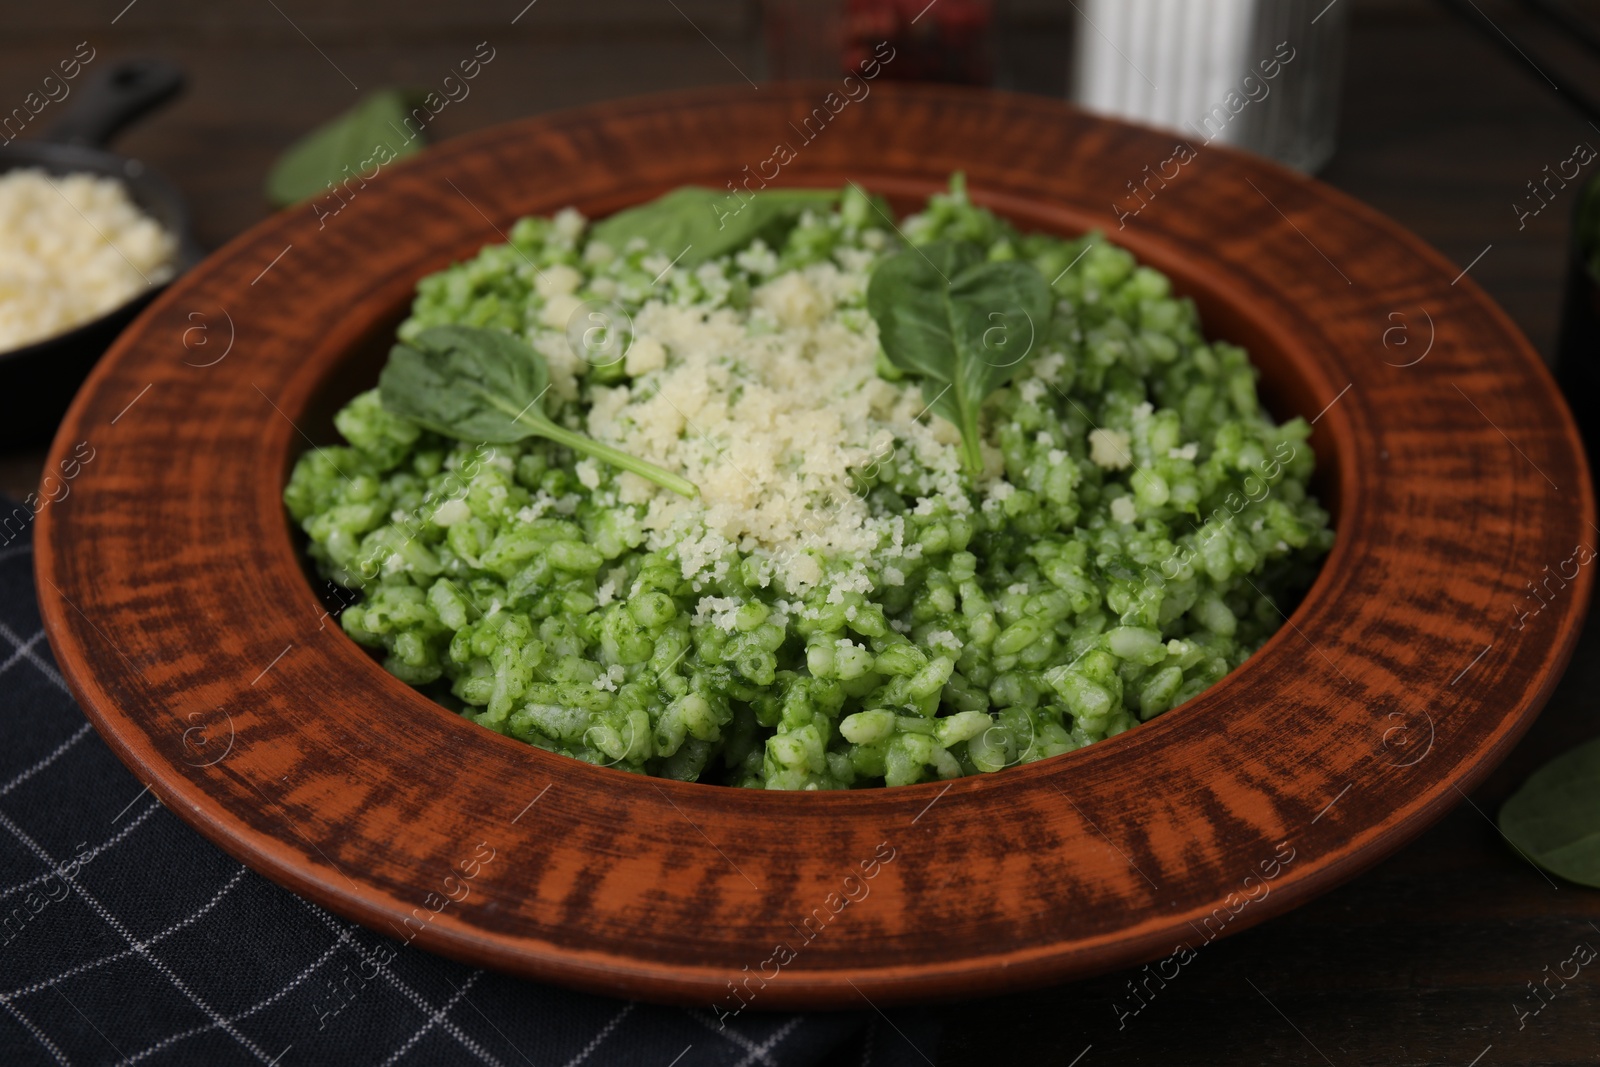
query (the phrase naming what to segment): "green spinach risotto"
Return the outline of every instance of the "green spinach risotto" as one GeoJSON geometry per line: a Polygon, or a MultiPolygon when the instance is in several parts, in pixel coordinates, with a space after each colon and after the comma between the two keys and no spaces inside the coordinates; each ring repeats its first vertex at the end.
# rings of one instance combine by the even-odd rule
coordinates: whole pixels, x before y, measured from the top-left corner
{"type": "Polygon", "coordinates": [[[900,221],[858,188],[728,195],[688,188],[591,226],[575,212],[518,221],[505,243],[424,279],[377,389],[355,397],[334,420],[346,444],[307,451],[294,469],[284,499],[323,575],[356,595],[340,619],[349,636],[383,654],[385,668],[483,728],[594,764],[669,778],[773,789],[830,789],[948,779],[1054,756],[1121,732],[1190,700],[1240,664],[1278,627],[1333,541],[1327,515],[1306,490],[1314,464],[1303,419],[1277,425],[1260,405],[1246,352],[1202,336],[1194,305],[1171,294],[1168,279],[1094,233],[1075,240],[1021,233],[969,201],[959,176],[920,213],[900,221]]]}

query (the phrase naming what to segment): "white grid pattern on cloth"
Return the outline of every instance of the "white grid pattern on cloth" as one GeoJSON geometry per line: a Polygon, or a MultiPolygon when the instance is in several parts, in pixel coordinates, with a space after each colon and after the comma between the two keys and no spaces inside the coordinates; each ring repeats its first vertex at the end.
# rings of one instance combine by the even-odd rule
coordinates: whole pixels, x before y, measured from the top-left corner
{"type": "MultiPolygon", "coordinates": [[[[45,633],[42,629],[25,641],[16,635],[12,629],[0,622],[0,632],[15,645],[15,650],[0,670],[7,670],[22,658],[26,658],[40,668],[47,678],[66,690],[64,682],[56,671],[45,669],[47,665],[31,654],[32,646],[45,633]]],[[[0,995],[0,1005],[23,1026],[56,1061],[63,1064],[71,1063],[61,1049],[29,1018],[11,1002],[11,995],[0,995]]],[[[89,725],[86,721],[77,731],[50,753],[11,779],[0,791],[0,797],[10,792],[16,786],[48,766],[87,734],[89,725]]],[[[0,553],[0,562],[18,554],[31,553],[31,542],[0,553]]]]}
{"type": "Polygon", "coordinates": [[[381,1063],[378,1067],[390,1067],[398,1061],[443,1019],[466,994],[484,973],[480,970],[472,973],[466,980],[442,1006],[429,1015],[427,1021],[406,1041],[381,1063]]]}
{"type": "MultiPolygon", "coordinates": [[[[330,912],[311,902],[297,896],[295,899],[338,935],[338,943],[350,944],[353,933],[360,928],[354,924],[343,926],[330,912]]],[[[386,966],[376,968],[393,987],[427,1015],[432,1016],[437,1009],[423,996],[386,966]]],[[[503,1067],[500,1061],[474,1041],[457,1026],[445,1019],[441,1019],[439,1026],[481,1061],[493,1067],[503,1067]]],[[[482,970],[473,971],[473,977],[480,975],[482,970]]],[[[359,947],[352,944],[352,948],[359,952],[359,947]]]]}
{"type": "MultiPolygon", "coordinates": [[[[10,999],[25,996],[53,986],[61,981],[121,960],[136,954],[135,949],[129,948],[105,957],[74,966],[48,979],[39,981],[5,994],[0,994],[0,999],[10,999]]],[[[242,865],[235,873],[209,901],[191,914],[148,939],[145,943],[149,945],[158,943],[198,921],[216,907],[222,900],[249,872],[242,865]]]]}
{"type": "MultiPolygon", "coordinates": [[[[27,992],[50,987],[72,974],[136,954],[144,957],[211,1020],[211,1024],[173,1035],[124,1061],[131,1064],[194,1034],[222,1029],[265,1065],[273,1062],[264,1051],[233,1027],[233,1022],[252,1015],[285,996],[349,941],[355,926],[341,929],[331,915],[308,902],[301,901],[338,934],[336,941],[318,960],[269,998],[228,1019],[197,997],[169,968],[148,951],[148,946],[198,918],[219,900],[222,894],[187,919],[145,942],[139,942],[107,908],[69,878],[62,879],[129,944],[131,948],[28,987],[27,992]]],[[[463,1046],[489,1067],[502,1067],[499,1061],[443,1016],[449,1007],[436,1009],[419,992],[385,968],[379,968],[391,984],[427,1015],[428,1020],[412,1040],[413,1044],[437,1024],[463,1046]]],[[[42,629],[29,638],[23,638],[1,621],[0,634],[14,645],[13,653],[0,667],[1,672],[25,658],[60,689],[70,693],[59,673],[32,650],[43,634],[42,629]]],[[[0,812],[0,824],[51,869],[25,885],[4,892],[0,897],[46,880],[60,868],[51,856],[17,825],[0,812]]],[[[48,1036],[11,1001],[8,993],[0,1002],[59,1062],[69,1062],[48,1036]]],[[[87,723],[53,752],[12,780],[7,789],[40,771],[88,733],[87,723]]],[[[80,864],[121,840],[161,805],[154,802],[130,824],[81,860],[80,864]]],[[[448,1005],[452,1006],[483,973],[476,970],[448,1005]]],[[[246,869],[242,867],[223,893],[242,877],[246,869]]]]}
{"type": "MultiPolygon", "coordinates": [[[[80,870],[98,856],[107,851],[126,838],[162,806],[158,802],[153,802],[116,834],[71,862],[80,870]]],[[[53,876],[57,876],[57,872],[52,869],[27,881],[0,891],[0,900],[4,900],[24,890],[43,883],[53,876]]]]}
{"type": "MultiPolygon", "coordinates": [[[[25,658],[43,673],[45,677],[70,698],[72,694],[65,681],[53,665],[40,657],[33,647],[34,640],[25,640],[17,635],[6,623],[0,621],[0,634],[13,643],[25,658]]],[[[35,637],[42,635],[44,631],[41,629],[35,637]]]]}
{"type": "Polygon", "coordinates": [[[0,797],[8,794],[16,787],[47,767],[88,734],[91,728],[90,724],[86,721],[71,735],[54,750],[26,769],[20,772],[3,786],[0,786],[0,797]]]}
{"type": "Polygon", "coordinates": [[[20,1023],[52,1056],[57,1062],[70,1067],[70,1062],[62,1051],[44,1032],[5,997],[0,997],[0,1005],[20,1023]]]}
{"type": "Polygon", "coordinates": [[[715,1020],[708,1018],[697,1010],[684,1009],[686,1015],[747,1053],[745,1062],[747,1065],[758,1061],[771,1067],[779,1067],[771,1058],[768,1051],[738,1032],[719,1025],[715,1020]]]}
{"type": "MultiPolygon", "coordinates": [[[[249,1017],[265,1009],[285,997],[325,964],[335,955],[339,947],[337,943],[330,946],[297,975],[274,993],[241,1012],[226,1019],[217,1018],[210,1024],[193,1028],[170,1036],[142,1051],[119,1062],[118,1067],[126,1067],[184,1039],[221,1028],[226,1030],[235,1022],[249,1017]]],[[[276,1063],[275,1059],[268,1062],[270,1067],[276,1063]]]]}
{"type": "MultiPolygon", "coordinates": [[[[173,970],[150,951],[147,944],[136,939],[122,922],[70,875],[60,874],[62,880],[109,926],[128,943],[132,952],[140,956],[165,977],[197,1008],[209,1017],[256,1058],[270,1067],[271,1061],[261,1049],[226,1021],[181,980],[173,970]]],[[[53,666],[39,657],[33,648],[43,630],[24,640],[9,626],[0,621],[0,633],[15,646],[16,655],[25,658],[39,669],[43,675],[70,696],[70,690],[53,666]]],[[[0,811],[0,825],[53,872],[60,872],[61,866],[52,856],[6,814],[0,811]]],[[[53,1055],[65,1062],[58,1048],[8,1000],[5,1005],[53,1055]]],[[[125,839],[132,826],[120,832],[114,840],[125,839]]],[[[146,816],[160,803],[153,803],[146,816]]]]}
{"type": "Polygon", "coordinates": [[[763,1062],[770,1063],[769,1053],[778,1047],[798,1025],[803,1017],[797,1015],[793,1017],[748,1054],[736,1067],[750,1067],[759,1057],[763,1062]]]}
{"type": "Polygon", "coordinates": [[[4,662],[0,664],[0,673],[2,673],[26,656],[37,642],[44,638],[44,631],[42,630],[26,640],[26,642],[18,646],[4,662]]]}
{"type": "Polygon", "coordinates": [[[564,1067],[576,1067],[589,1057],[610,1034],[616,1027],[637,1005],[633,1002],[629,1002],[609,1021],[603,1027],[564,1067]]]}
{"type": "MultiPolygon", "coordinates": [[[[136,953],[142,957],[164,976],[200,1010],[220,1026],[243,1047],[263,1063],[271,1066],[271,1060],[258,1046],[233,1027],[213,1008],[197,996],[168,965],[161,961],[130,933],[125,925],[110,912],[102,903],[76,882],[75,877],[63,876],[62,880],[108,925],[124,939],[136,953]]],[[[30,836],[8,816],[0,811],[0,824],[31,852],[49,867],[59,871],[59,864],[30,836]]]]}
{"type": "Polygon", "coordinates": [[[474,1010],[495,1033],[511,1047],[524,1062],[531,1063],[528,1058],[494,1022],[469,998],[463,997],[463,1002],[474,1010]]]}

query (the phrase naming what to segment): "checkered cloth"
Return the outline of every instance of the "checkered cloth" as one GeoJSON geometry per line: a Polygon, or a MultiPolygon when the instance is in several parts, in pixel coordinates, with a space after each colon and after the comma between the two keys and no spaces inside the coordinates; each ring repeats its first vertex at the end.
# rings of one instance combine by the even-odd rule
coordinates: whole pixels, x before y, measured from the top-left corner
{"type": "Polygon", "coordinates": [[[711,1011],[662,1007],[581,994],[479,970],[394,943],[299,898],[235,863],[166,811],[93,734],[56,669],[36,611],[31,541],[25,536],[0,549],[0,1002],[0,1064],[247,1064],[428,1065],[690,1067],[705,1065],[791,1067],[919,1065],[932,1062],[939,1032],[932,1012],[781,1015],[746,1012],[721,1030],[711,1011]]]}

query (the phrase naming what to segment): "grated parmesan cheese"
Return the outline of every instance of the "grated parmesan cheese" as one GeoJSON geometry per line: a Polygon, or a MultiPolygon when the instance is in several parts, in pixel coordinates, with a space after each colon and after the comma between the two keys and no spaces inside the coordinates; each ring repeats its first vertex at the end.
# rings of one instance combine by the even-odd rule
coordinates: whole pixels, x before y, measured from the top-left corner
{"type": "Polygon", "coordinates": [[[635,337],[625,356],[624,370],[632,378],[663,368],[666,363],[666,353],[662,344],[655,339],[647,337],[635,337]]]}
{"type": "Polygon", "coordinates": [[[725,632],[731,633],[735,628],[738,612],[743,602],[736,597],[708,597],[701,597],[697,604],[695,618],[697,622],[708,619],[725,632]]]}
{"type": "Polygon", "coordinates": [[[18,168],[0,174],[0,351],[10,350],[60,334],[113,310],[148,288],[172,277],[176,239],[137,207],[119,180],[83,173],[53,176],[38,168],[18,168]]]}
{"type": "MultiPolygon", "coordinates": [[[[619,501],[644,505],[643,525],[651,548],[675,547],[685,580],[714,576],[730,551],[768,553],[775,561],[773,577],[786,590],[801,592],[823,581],[825,570],[819,559],[862,559],[897,537],[894,518],[873,518],[851,475],[898,448],[928,472],[929,491],[918,507],[971,513],[956,447],[960,434],[944,419],[929,415],[918,387],[885,382],[875,373],[876,325],[858,314],[868,275],[825,262],[777,276],[754,289],[748,311],[732,310],[713,296],[696,305],[657,297],[638,310],[627,369],[648,375],[625,386],[592,388],[586,428],[590,435],[690,479],[701,490],[698,500],[686,499],[633,476],[598,469],[617,488],[619,501]]],[[[865,572],[828,576],[842,588],[870,591],[873,583],[865,572]]],[[[998,479],[1004,462],[998,449],[985,445],[991,471],[979,485],[998,479]]]]}

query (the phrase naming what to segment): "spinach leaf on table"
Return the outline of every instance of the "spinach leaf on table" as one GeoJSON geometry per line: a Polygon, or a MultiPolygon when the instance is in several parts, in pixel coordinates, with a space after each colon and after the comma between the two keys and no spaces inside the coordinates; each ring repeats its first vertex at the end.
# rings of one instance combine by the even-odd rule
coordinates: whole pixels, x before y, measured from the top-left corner
{"type": "Polygon", "coordinates": [[[1016,375],[1037,350],[1039,338],[1047,329],[1054,302],[1048,283],[1033,265],[1017,260],[989,261],[980,245],[964,241],[937,241],[897,252],[877,265],[867,287],[867,308],[878,324],[881,346],[890,363],[903,372],[921,377],[923,395],[932,409],[961,429],[963,466],[975,477],[982,469],[979,411],[984,400],[1016,375]]]}
{"type": "Polygon", "coordinates": [[[1561,755],[1534,773],[1501,808],[1498,826],[1509,841],[1531,861],[1550,872],[1579,884],[1600,888],[1600,737],[1561,755]]]}
{"type": "Polygon", "coordinates": [[[634,238],[643,238],[651,249],[675,259],[680,265],[691,267],[743,248],[758,236],[777,249],[806,209],[827,210],[841,197],[836,190],[794,189],[759,191],[744,197],[696,186],[684,186],[647,203],[602,219],[591,227],[591,236],[620,251],[634,238]]]}
{"type": "Polygon", "coordinates": [[[436,433],[471,442],[512,443],[535,435],[634,473],[685,497],[697,496],[697,486],[682,477],[555,423],[545,412],[542,401],[549,388],[549,372],[543,356],[521,340],[503,331],[458,325],[439,325],[422,331],[408,343],[395,344],[380,377],[380,398],[385,408],[436,433]]]}
{"type": "Polygon", "coordinates": [[[423,145],[421,137],[406,138],[404,122],[423,94],[407,90],[385,90],[368,95],[362,101],[291,145],[276,162],[266,178],[267,198],[278,207],[288,206],[325,192],[330,182],[337,184],[379,160],[390,160],[420,151],[423,145]]]}

